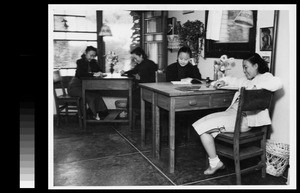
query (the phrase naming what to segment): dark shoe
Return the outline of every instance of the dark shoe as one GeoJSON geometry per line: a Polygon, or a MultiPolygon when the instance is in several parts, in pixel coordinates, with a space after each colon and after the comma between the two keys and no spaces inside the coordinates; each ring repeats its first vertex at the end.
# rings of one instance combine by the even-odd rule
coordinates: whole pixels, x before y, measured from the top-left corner
{"type": "Polygon", "coordinates": [[[225,165],[220,161],[219,161],[216,167],[212,168],[210,165],[209,168],[204,171],[205,176],[206,175],[210,175],[214,174],[217,170],[222,169],[226,168],[225,167],[225,165]]]}
{"type": "Polygon", "coordinates": [[[98,114],[101,120],[102,120],[110,113],[106,110],[104,111],[99,111],[98,114]]]}
{"type": "Polygon", "coordinates": [[[94,115],[91,109],[89,107],[86,111],[86,115],[87,119],[93,119],[94,115]]]}

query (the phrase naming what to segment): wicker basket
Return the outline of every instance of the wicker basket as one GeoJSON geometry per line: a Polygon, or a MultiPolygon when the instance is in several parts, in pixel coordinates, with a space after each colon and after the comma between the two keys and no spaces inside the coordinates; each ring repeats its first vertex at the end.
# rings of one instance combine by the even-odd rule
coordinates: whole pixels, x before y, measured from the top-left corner
{"type": "Polygon", "coordinates": [[[266,156],[267,160],[266,165],[266,172],[271,175],[276,176],[281,176],[284,172],[286,168],[289,163],[289,145],[287,144],[276,142],[277,141],[268,140],[266,144],[266,156]]]}

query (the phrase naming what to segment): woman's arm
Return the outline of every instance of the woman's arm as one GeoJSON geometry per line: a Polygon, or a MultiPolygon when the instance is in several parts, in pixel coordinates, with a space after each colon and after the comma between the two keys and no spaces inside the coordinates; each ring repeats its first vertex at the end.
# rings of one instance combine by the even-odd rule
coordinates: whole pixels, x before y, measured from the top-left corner
{"type": "Polygon", "coordinates": [[[76,76],[80,78],[83,77],[92,77],[93,75],[93,73],[89,73],[88,70],[88,63],[87,63],[82,60],[77,60],[76,64],[77,62],[76,76]]]}
{"type": "Polygon", "coordinates": [[[268,90],[273,92],[282,88],[283,86],[283,84],[280,78],[274,76],[270,73],[267,72],[267,73],[262,74],[261,78],[258,80],[257,87],[260,88],[268,90]]]}

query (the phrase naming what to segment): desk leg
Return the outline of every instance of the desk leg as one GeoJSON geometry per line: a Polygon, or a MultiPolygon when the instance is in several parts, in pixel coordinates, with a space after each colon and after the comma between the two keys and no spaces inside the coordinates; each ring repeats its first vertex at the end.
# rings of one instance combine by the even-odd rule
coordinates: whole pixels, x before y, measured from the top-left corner
{"type": "Polygon", "coordinates": [[[171,98],[169,110],[169,171],[170,173],[174,173],[175,163],[175,100],[172,98],[171,98]]]}
{"type": "Polygon", "coordinates": [[[152,95],[152,100],[151,98],[152,104],[152,110],[151,108],[152,112],[152,155],[153,157],[157,157],[157,137],[156,120],[157,116],[156,118],[156,102],[157,94],[153,92],[152,95]]]}
{"type": "Polygon", "coordinates": [[[141,145],[143,149],[145,146],[145,101],[144,101],[142,96],[143,90],[142,88],[141,91],[141,145]]]}
{"type": "MultiPolygon", "coordinates": [[[[158,159],[160,159],[160,113],[159,109],[160,110],[156,103],[155,103],[153,112],[155,112],[155,121],[154,119],[155,123],[155,157],[158,159]]],[[[157,101],[156,99],[155,101],[157,101]]]]}
{"type": "Polygon", "coordinates": [[[133,125],[133,116],[132,101],[132,90],[130,85],[128,96],[128,109],[129,117],[128,115],[129,123],[129,127],[132,132],[133,128],[135,125],[133,125]]]}
{"type": "Polygon", "coordinates": [[[82,89],[82,102],[83,116],[83,130],[86,131],[86,105],[85,92],[85,88],[83,84],[82,89]]]}

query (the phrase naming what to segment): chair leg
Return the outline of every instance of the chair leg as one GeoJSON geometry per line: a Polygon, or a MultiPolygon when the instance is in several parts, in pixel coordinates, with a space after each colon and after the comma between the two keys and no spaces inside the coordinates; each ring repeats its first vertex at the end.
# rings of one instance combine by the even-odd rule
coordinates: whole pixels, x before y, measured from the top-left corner
{"type": "Polygon", "coordinates": [[[68,103],[66,103],[66,105],[65,112],[66,110],[65,122],[68,123],[68,115],[69,117],[68,110],[68,103]]]}
{"type": "Polygon", "coordinates": [[[56,115],[57,119],[56,122],[56,126],[59,127],[60,121],[60,114],[59,110],[57,110],[56,115]]]}
{"type": "Polygon", "coordinates": [[[79,121],[79,127],[82,128],[82,118],[81,107],[81,103],[78,99],[77,104],[78,117],[79,121]]]}
{"type": "Polygon", "coordinates": [[[241,185],[241,174],[240,165],[240,161],[238,156],[234,156],[235,167],[236,179],[236,183],[237,185],[241,185]]]}

